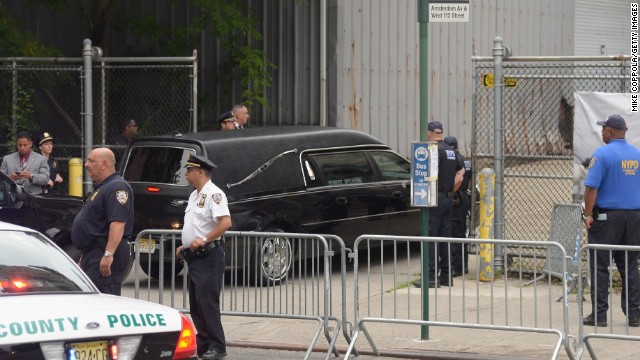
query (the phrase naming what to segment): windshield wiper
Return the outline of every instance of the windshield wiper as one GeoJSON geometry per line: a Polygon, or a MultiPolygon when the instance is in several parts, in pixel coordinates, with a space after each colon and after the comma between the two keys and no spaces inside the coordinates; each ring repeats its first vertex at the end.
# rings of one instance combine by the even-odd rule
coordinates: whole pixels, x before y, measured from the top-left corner
{"type": "Polygon", "coordinates": [[[264,171],[270,166],[277,160],[287,154],[292,153],[297,153],[298,151],[296,147],[294,149],[283,152],[277,155],[270,159],[246,177],[240,181],[235,183],[230,184],[226,184],[226,187],[229,188],[242,184],[255,177],[264,171]]]}

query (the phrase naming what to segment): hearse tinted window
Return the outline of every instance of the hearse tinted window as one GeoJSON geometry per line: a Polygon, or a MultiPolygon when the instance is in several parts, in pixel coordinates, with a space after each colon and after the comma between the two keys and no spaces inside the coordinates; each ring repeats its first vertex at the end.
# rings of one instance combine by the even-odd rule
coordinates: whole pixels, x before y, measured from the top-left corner
{"type": "Polygon", "coordinates": [[[321,170],[328,185],[338,185],[351,184],[366,183],[375,181],[375,175],[365,155],[361,152],[348,152],[346,153],[322,154],[313,155],[312,157],[321,170]]]}
{"type": "Polygon", "coordinates": [[[128,181],[133,182],[145,182],[184,185],[188,185],[185,176],[186,170],[184,166],[189,153],[195,154],[195,150],[171,147],[159,147],[148,146],[144,147],[132,147],[123,177],[128,181]]]}
{"type": "Polygon", "coordinates": [[[403,180],[410,180],[410,168],[411,166],[409,162],[396,154],[388,151],[373,151],[369,153],[376,163],[382,175],[382,181],[403,180]]]}

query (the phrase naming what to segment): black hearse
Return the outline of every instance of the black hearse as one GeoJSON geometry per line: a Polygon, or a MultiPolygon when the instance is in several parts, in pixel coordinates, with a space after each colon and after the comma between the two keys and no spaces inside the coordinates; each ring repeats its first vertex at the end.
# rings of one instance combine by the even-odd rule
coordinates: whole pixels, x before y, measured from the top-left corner
{"type": "MultiPolygon", "coordinates": [[[[304,126],[283,126],[279,127],[256,127],[243,130],[206,132],[134,139],[125,153],[121,174],[132,186],[135,197],[135,212],[134,235],[144,229],[181,229],[188,197],[192,190],[186,182],[184,165],[189,153],[206,155],[217,167],[213,172],[211,180],[227,194],[233,225],[232,230],[242,231],[293,232],[339,235],[348,246],[362,233],[376,234],[419,235],[419,211],[410,208],[410,163],[374,137],[362,132],[335,128],[304,126]]],[[[276,281],[286,274],[286,265],[281,273],[263,273],[265,279],[276,281]]],[[[285,253],[279,255],[290,263],[291,258],[290,247],[280,247],[285,253]]],[[[158,265],[151,263],[149,276],[158,277],[158,265]]],[[[146,272],[148,265],[142,256],[142,267],[146,272]]],[[[174,249],[166,249],[165,253],[169,257],[174,249]]],[[[170,274],[172,270],[165,267],[165,274],[170,274]]]]}

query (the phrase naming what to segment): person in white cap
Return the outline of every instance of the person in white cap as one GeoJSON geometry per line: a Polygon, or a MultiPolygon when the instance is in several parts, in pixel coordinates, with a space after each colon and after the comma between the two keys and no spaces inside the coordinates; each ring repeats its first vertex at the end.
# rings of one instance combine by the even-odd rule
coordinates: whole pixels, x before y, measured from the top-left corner
{"type": "Polygon", "coordinates": [[[177,248],[176,256],[185,260],[188,265],[188,279],[190,314],[197,331],[197,352],[199,357],[204,360],[220,359],[226,356],[226,345],[225,336],[221,321],[220,304],[220,297],[223,284],[223,277],[225,269],[224,234],[232,225],[226,194],[211,181],[211,172],[215,165],[204,156],[190,155],[185,165],[187,169],[186,178],[188,182],[195,190],[191,193],[185,213],[184,224],[182,232],[182,245],[177,248]]]}
{"type": "Polygon", "coordinates": [[[63,178],[61,176],[59,172],[59,167],[58,163],[52,155],[53,147],[53,138],[49,132],[44,132],[40,138],[39,142],[39,146],[40,152],[47,160],[48,165],[50,170],[50,174],[49,178],[48,185],[44,187],[43,191],[48,192],[59,192],[59,184],[63,182],[63,178]]]}

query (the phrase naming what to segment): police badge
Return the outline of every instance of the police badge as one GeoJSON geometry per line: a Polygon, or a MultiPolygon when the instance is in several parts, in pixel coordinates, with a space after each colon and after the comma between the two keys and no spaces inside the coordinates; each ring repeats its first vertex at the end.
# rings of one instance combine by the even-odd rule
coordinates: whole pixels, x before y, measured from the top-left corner
{"type": "Polygon", "coordinates": [[[200,198],[197,204],[197,205],[199,208],[203,208],[204,206],[207,195],[203,193],[200,198]]]}
{"type": "Polygon", "coordinates": [[[221,204],[220,203],[222,200],[222,195],[219,193],[215,193],[217,194],[213,194],[212,197],[213,201],[217,204],[221,204]]]}
{"type": "Polygon", "coordinates": [[[593,156],[590,161],[588,168],[590,169],[595,165],[596,161],[596,157],[593,156]]]}
{"type": "Polygon", "coordinates": [[[128,200],[129,195],[128,194],[125,190],[120,190],[116,191],[116,200],[122,205],[126,204],[126,203],[128,200]]]}

